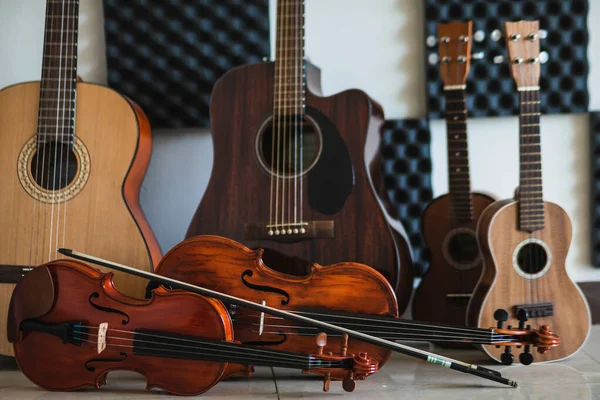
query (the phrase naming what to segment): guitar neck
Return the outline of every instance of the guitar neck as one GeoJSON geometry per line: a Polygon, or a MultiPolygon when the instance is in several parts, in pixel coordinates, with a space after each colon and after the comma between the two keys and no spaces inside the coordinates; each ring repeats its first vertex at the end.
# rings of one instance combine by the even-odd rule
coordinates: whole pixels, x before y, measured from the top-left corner
{"type": "Polygon", "coordinates": [[[446,112],[448,160],[449,182],[449,190],[452,200],[452,204],[455,218],[459,222],[468,222],[473,220],[473,208],[471,194],[468,147],[466,93],[464,87],[445,89],[446,112]]]}
{"type": "Polygon", "coordinates": [[[519,92],[520,113],[519,117],[520,139],[520,172],[519,195],[519,230],[533,232],[544,228],[544,205],[542,189],[542,170],[540,128],[540,96],[539,89],[523,90],[519,92]]]}
{"type": "Polygon", "coordinates": [[[38,143],[45,143],[53,141],[72,144],[74,140],[75,110],[76,104],[77,54],[79,7],[79,0],[46,0],[46,11],[42,73],[40,87],[40,92],[38,122],[38,143]]]}
{"type": "Polygon", "coordinates": [[[275,70],[274,99],[274,115],[303,115],[305,108],[305,74],[304,51],[304,0],[278,0],[277,11],[276,49],[275,70]]]}

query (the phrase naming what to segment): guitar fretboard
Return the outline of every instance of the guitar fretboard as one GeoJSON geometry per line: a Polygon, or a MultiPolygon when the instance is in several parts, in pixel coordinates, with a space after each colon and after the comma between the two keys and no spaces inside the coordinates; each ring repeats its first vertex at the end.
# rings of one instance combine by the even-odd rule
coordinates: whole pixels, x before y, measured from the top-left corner
{"type": "Polygon", "coordinates": [[[542,171],[540,129],[540,94],[538,90],[519,91],[520,109],[519,123],[520,127],[520,173],[519,196],[519,229],[528,232],[533,232],[544,228],[544,206],[542,188],[542,171]]]}
{"type": "Polygon", "coordinates": [[[304,0],[278,0],[277,9],[276,53],[275,66],[274,103],[274,113],[278,115],[303,115],[305,106],[305,75],[304,52],[304,0]]]}
{"type": "Polygon", "coordinates": [[[465,90],[461,88],[459,89],[445,89],[448,158],[449,178],[449,190],[452,201],[454,216],[458,222],[468,222],[473,220],[473,209],[471,196],[469,162],[467,132],[467,116],[466,97],[465,90]]]}
{"type": "Polygon", "coordinates": [[[40,90],[37,139],[39,144],[54,141],[72,144],[74,139],[74,133],[76,98],[77,58],[79,0],[47,0],[46,9],[44,44],[40,90]]]}

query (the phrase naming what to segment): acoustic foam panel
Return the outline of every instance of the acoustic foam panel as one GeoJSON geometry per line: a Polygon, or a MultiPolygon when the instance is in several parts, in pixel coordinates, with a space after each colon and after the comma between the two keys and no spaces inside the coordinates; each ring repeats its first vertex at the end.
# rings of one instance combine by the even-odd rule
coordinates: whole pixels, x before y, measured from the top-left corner
{"type": "Polygon", "coordinates": [[[600,111],[589,112],[590,163],[591,170],[590,177],[590,240],[591,262],[593,266],[600,268],[600,111]]]}
{"type": "Polygon", "coordinates": [[[430,140],[431,136],[427,119],[408,119],[404,120],[389,120],[384,124],[381,148],[382,163],[384,184],[395,210],[394,216],[402,221],[410,240],[413,249],[415,274],[421,277],[429,262],[429,254],[425,246],[421,232],[421,216],[424,209],[432,197],[430,140]]]}
{"type": "MultiPolygon", "coordinates": [[[[494,57],[500,55],[507,57],[504,37],[498,41],[491,40],[491,33],[498,28],[504,35],[504,21],[539,20],[541,29],[548,30],[547,38],[540,41],[541,49],[549,54],[549,61],[541,66],[541,77],[540,81],[542,114],[587,112],[589,97],[587,86],[588,68],[587,52],[588,40],[587,19],[589,3],[585,0],[532,0],[522,1],[504,0],[500,1],[476,0],[426,0],[425,19],[425,35],[437,37],[436,23],[443,22],[473,20],[473,33],[480,30],[486,34],[482,42],[473,41],[473,52],[484,52],[483,60],[472,60],[467,86],[468,98],[467,102],[470,115],[476,117],[517,115],[518,111],[518,97],[507,63],[497,64],[493,62],[494,57]]],[[[443,88],[438,66],[427,63],[427,86],[429,118],[443,118],[443,88]]],[[[424,44],[427,56],[432,53],[437,53],[437,45],[431,49],[424,44]]]]}
{"type": "Polygon", "coordinates": [[[109,86],[136,101],[148,115],[153,128],[175,128],[208,127],[210,94],[217,79],[228,70],[239,65],[258,62],[270,54],[268,0],[104,0],[105,28],[109,86]]]}

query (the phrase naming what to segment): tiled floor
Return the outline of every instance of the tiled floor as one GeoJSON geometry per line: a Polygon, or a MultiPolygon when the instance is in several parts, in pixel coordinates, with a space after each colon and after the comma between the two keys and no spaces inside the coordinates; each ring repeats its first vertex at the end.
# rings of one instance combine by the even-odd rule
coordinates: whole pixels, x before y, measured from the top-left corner
{"type": "MultiPolygon", "coordinates": [[[[519,387],[515,389],[426,363],[401,355],[395,355],[377,374],[357,383],[357,389],[351,393],[343,392],[340,382],[332,382],[330,393],[321,392],[322,385],[318,377],[309,377],[296,371],[274,369],[274,376],[269,368],[259,368],[251,379],[236,379],[222,382],[204,395],[204,399],[295,399],[299,398],[316,399],[375,399],[379,400],[394,399],[410,400],[415,399],[449,400],[456,399],[541,399],[600,399],[600,325],[593,327],[592,335],[581,352],[562,362],[524,367],[518,366],[511,367],[495,366],[506,377],[518,381],[519,387]]],[[[110,373],[107,385],[98,390],[90,390],[68,393],[48,393],[33,385],[15,368],[14,364],[5,359],[0,365],[0,399],[113,399],[165,399],[174,397],[158,392],[148,393],[144,391],[144,380],[137,374],[126,372],[110,373]]],[[[493,365],[478,351],[435,349],[431,347],[427,350],[434,350],[447,356],[484,365],[493,365]]]]}

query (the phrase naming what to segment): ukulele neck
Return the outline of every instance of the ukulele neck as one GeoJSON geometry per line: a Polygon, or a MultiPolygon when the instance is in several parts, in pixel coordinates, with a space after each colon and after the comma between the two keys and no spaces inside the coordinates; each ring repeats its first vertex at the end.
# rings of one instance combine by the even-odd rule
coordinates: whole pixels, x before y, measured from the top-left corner
{"type": "Polygon", "coordinates": [[[275,65],[274,100],[274,115],[304,115],[305,105],[305,74],[304,51],[304,0],[279,0],[277,6],[276,54],[275,65]]]}
{"type": "Polygon", "coordinates": [[[471,195],[467,129],[467,118],[466,95],[465,89],[462,87],[445,87],[446,115],[448,159],[449,183],[449,191],[451,196],[454,215],[456,220],[461,223],[469,222],[473,220],[473,208],[471,195]]]}
{"type": "Polygon", "coordinates": [[[79,0],[47,0],[44,36],[44,44],[40,90],[37,139],[38,137],[38,144],[52,142],[73,145],[74,139],[75,112],[76,104],[77,54],[79,5],[79,0]]]}
{"type": "Polygon", "coordinates": [[[519,229],[528,232],[533,232],[544,228],[544,205],[542,189],[542,170],[540,128],[540,94],[539,89],[519,90],[519,105],[520,159],[519,208],[519,229]]]}

